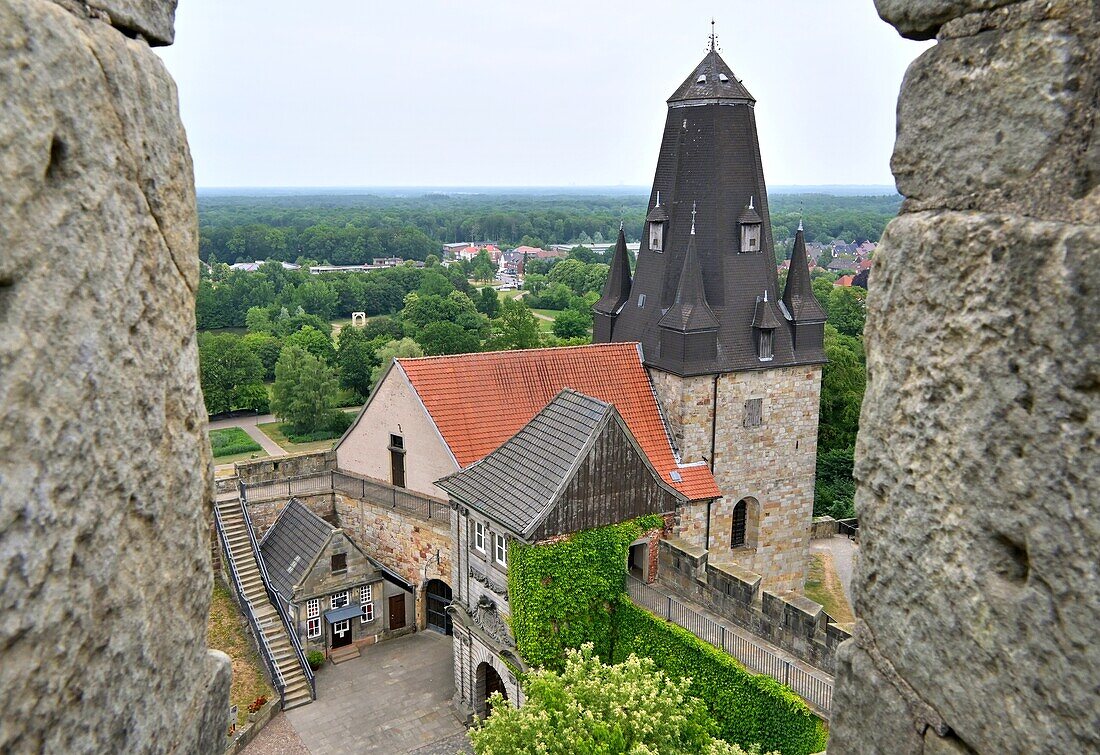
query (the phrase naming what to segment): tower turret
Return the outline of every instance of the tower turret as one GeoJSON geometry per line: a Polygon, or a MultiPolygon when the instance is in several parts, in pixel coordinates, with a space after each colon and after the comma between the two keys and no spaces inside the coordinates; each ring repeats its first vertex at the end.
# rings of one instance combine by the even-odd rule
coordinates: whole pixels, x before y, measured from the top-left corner
{"type": "Polygon", "coordinates": [[[814,295],[809,276],[808,259],[805,245],[803,225],[800,221],[795,237],[794,246],[782,301],[791,322],[793,347],[805,353],[823,350],[823,330],[826,319],[826,313],[814,295]]]}
{"type": "Polygon", "coordinates": [[[674,301],[658,322],[662,353],[681,361],[713,360],[716,356],[718,321],[707,302],[702,275],[697,256],[693,209],[693,219],[674,301]]]}
{"type": "Polygon", "coordinates": [[[631,275],[624,231],[621,223],[617,240],[613,253],[608,277],[601,297],[593,306],[594,317],[593,328],[593,342],[611,342],[615,319],[630,297],[631,291],[631,275]]]}

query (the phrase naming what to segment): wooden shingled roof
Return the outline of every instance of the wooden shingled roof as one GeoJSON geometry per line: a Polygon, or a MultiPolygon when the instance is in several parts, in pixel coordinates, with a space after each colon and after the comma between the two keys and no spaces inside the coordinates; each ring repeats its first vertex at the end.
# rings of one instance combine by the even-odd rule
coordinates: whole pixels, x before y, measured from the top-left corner
{"type": "Polygon", "coordinates": [[[667,429],[636,343],[614,343],[584,346],[495,352],[421,358],[398,359],[396,366],[404,372],[460,466],[464,468],[485,457],[518,432],[563,389],[570,388],[615,406],[650,462],[664,480],[690,500],[716,498],[721,494],[706,464],[681,465],[676,461],[667,429]]]}

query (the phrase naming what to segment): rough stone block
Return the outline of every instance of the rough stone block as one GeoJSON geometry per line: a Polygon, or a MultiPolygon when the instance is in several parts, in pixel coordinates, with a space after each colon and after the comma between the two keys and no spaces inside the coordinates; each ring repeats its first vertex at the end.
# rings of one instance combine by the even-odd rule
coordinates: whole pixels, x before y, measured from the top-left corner
{"type": "MultiPolygon", "coordinates": [[[[84,4],[102,18],[102,14],[106,14],[112,26],[130,36],[141,35],[153,46],[171,45],[174,40],[174,18],[178,0],[85,0],[84,4]]],[[[69,7],[79,6],[74,0],[53,0],[62,6],[69,7]]]]}
{"type": "Polygon", "coordinates": [[[882,654],[965,743],[979,751],[1087,751],[1100,745],[1100,709],[1096,705],[1096,680],[1100,675],[1100,523],[1094,515],[1100,456],[1095,453],[1100,429],[1100,228],[975,213],[940,212],[903,215],[890,224],[877,253],[866,334],[869,379],[857,448],[857,496],[862,542],[854,592],[856,613],[872,628],[882,654]]]}
{"type": "Polygon", "coordinates": [[[1006,31],[990,30],[971,36],[943,40],[922,54],[908,69],[898,107],[898,132],[891,164],[899,190],[916,210],[931,207],[1007,211],[1041,217],[1062,218],[1089,190],[1094,179],[1081,155],[1080,143],[1088,137],[1098,84],[1084,76],[1091,40],[1088,34],[1078,33],[1069,21],[1060,19],[1006,31]]]}
{"type": "Polygon", "coordinates": [[[197,272],[197,224],[191,163],[171,79],[151,49],[104,23],[45,0],[1,0],[0,10],[0,187],[0,550],[2,620],[0,624],[0,752],[200,752],[204,749],[203,711],[221,709],[220,735],[227,703],[218,663],[207,665],[206,620],[211,591],[210,545],[204,519],[212,491],[212,468],[198,378],[194,307],[197,272]]]}
{"type": "Polygon", "coordinates": [[[1020,0],[875,0],[875,5],[880,17],[895,27],[902,36],[917,40],[925,40],[935,37],[941,26],[946,22],[972,12],[987,10],[1011,4],[1020,0]]]}

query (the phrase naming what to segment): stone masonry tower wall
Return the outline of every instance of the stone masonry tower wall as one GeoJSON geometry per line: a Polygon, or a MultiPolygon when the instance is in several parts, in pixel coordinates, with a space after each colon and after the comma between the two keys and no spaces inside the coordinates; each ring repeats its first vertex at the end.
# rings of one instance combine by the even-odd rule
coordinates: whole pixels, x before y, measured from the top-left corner
{"type": "Polygon", "coordinates": [[[773,591],[802,591],[806,570],[806,553],[813,507],[821,370],[818,364],[691,377],[682,377],[651,368],[650,374],[684,462],[713,461],[713,474],[724,496],[712,505],[708,541],[704,511],[690,518],[680,536],[695,546],[708,549],[710,563],[732,563],[762,576],[761,588],[773,591]],[[747,524],[745,546],[732,549],[733,508],[741,499],[747,499],[747,524]],[[746,421],[747,402],[760,399],[759,425],[746,421]]]}
{"type": "Polygon", "coordinates": [[[1100,454],[1096,453],[1100,420],[1100,17],[1100,5],[1086,0],[878,0],[879,13],[908,37],[938,39],[908,70],[899,99],[897,140],[892,165],[905,205],[886,230],[871,278],[866,339],[869,378],[857,447],[857,503],[861,527],[861,555],[854,586],[856,632],[839,652],[829,753],[1100,752],[1100,454]]]}
{"type": "Polygon", "coordinates": [[[0,574],[0,711],[0,751],[64,753],[208,753],[224,751],[230,669],[227,656],[206,649],[206,622],[212,575],[205,517],[211,498],[211,463],[197,369],[194,299],[198,276],[196,211],[191,159],[179,115],[175,85],[149,45],[171,43],[175,2],[153,0],[0,0],[0,574]]]}

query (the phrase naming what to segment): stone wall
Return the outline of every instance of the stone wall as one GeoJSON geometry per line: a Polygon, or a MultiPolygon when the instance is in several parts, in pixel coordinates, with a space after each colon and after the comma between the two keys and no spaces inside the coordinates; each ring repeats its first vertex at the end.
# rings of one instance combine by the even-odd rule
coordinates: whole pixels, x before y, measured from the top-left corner
{"type": "Polygon", "coordinates": [[[423,589],[427,582],[437,578],[451,585],[451,542],[450,521],[420,519],[406,513],[362,499],[348,497],[340,493],[335,493],[335,516],[340,525],[356,543],[370,555],[394,571],[416,588],[416,626],[423,628],[426,624],[426,608],[423,589]]]}
{"type": "Polygon", "coordinates": [[[281,480],[335,469],[336,454],[334,450],[275,457],[236,463],[235,468],[240,481],[246,484],[251,484],[281,480]]]}
{"type": "Polygon", "coordinates": [[[762,581],[761,575],[727,564],[710,563],[706,553],[674,540],[661,540],[659,550],[660,561],[658,580],[660,585],[702,606],[780,647],[812,665],[830,673],[834,673],[837,646],[851,636],[846,625],[839,625],[829,620],[821,605],[795,592],[774,592],[761,589],[762,581]]]}
{"type": "Polygon", "coordinates": [[[0,395],[0,603],[5,609],[0,631],[0,752],[214,752],[223,749],[230,669],[226,656],[206,649],[206,622],[212,582],[206,514],[211,501],[212,469],[198,376],[193,303],[198,280],[197,227],[192,168],[173,81],[149,44],[171,42],[175,2],[96,0],[86,3],[40,0],[0,0],[0,395]]]}
{"type": "Polygon", "coordinates": [[[812,519],[821,374],[820,365],[724,374],[684,378],[653,369],[649,371],[684,462],[709,461],[723,496],[709,507],[696,505],[694,512],[683,512],[677,534],[710,551],[710,560],[728,562],[763,575],[768,589],[802,591],[806,573],[806,552],[812,519]],[[733,506],[747,498],[749,524],[745,546],[731,548],[733,506]],[[744,427],[745,403],[751,399],[762,399],[762,423],[755,427],[744,427]]]}
{"type": "Polygon", "coordinates": [[[839,654],[830,753],[895,752],[1084,752],[1100,750],[1100,590],[1100,521],[1097,517],[1100,287],[1100,22],[1095,1],[1015,2],[1000,0],[878,1],[880,14],[908,36],[937,38],[937,43],[910,66],[902,87],[893,169],[906,202],[879,245],[870,284],[866,338],[869,377],[856,453],[861,554],[853,587],[858,626],[839,654]]]}

